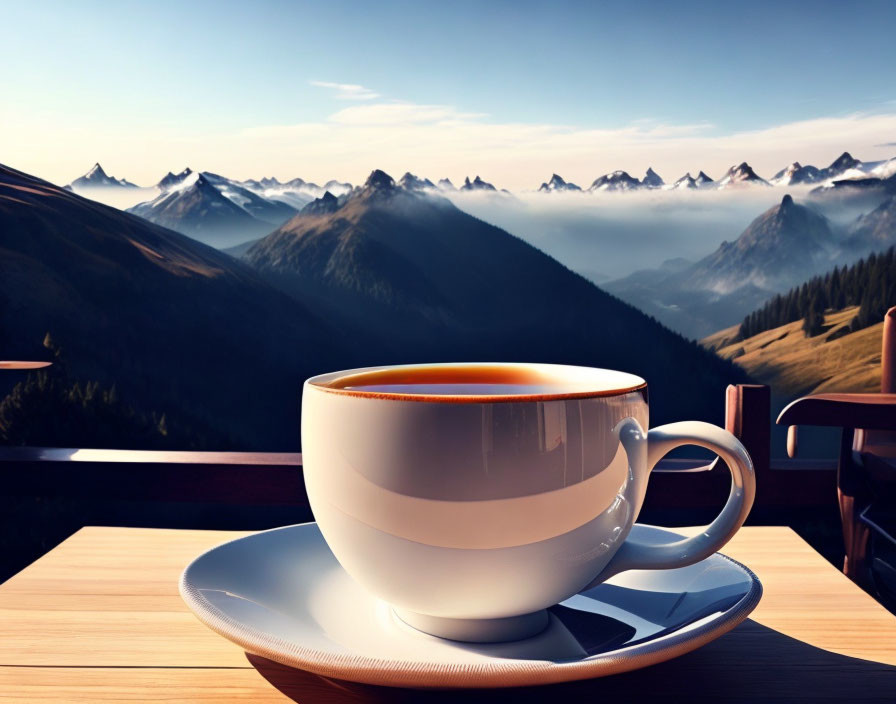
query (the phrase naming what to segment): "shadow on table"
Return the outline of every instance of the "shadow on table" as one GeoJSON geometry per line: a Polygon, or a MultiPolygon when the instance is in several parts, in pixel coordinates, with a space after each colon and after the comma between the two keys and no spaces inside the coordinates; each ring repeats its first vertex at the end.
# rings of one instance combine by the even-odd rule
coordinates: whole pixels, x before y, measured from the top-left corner
{"type": "Polygon", "coordinates": [[[590,680],[542,687],[449,691],[411,690],[359,684],[327,678],[278,664],[267,659],[246,653],[248,660],[269,683],[296,702],[354,703],[358,702],[432,704],[457,701],[494,703],[600,701],[597,697],[622,696],[622,701],[686,701],[690,702],[785,701],[860,700],[864,702],[893,702],[896,689],[896,667],[833,653],[810,645],[748,619],[729,634],[693,652],[671,661],[628,673],[590,680]]]}

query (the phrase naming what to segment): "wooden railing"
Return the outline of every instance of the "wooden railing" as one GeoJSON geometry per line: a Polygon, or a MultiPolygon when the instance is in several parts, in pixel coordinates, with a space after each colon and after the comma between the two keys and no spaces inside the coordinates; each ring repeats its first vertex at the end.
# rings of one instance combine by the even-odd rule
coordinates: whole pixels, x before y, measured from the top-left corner
{"type": "MultiPolygon", "coordinates": [[[[230,452],[182,452],[11,447],[0,447],[0,471],[3,494],[121,500],[184,502],[254,506],[308,506],[301,472],[302,456],[298,453],[230,452]]],[[[770,398],[768,386],[739,385],[727,387],[725,427],[743,441],[753,459],[757,475],[757,511],[818,506],[835,500],[835,460],[770,460],[770,398]]],[[[661,462],[651,483],[646,508],[663,509],[721,506],[731,481],[724,465],[713,469],[702,459],[666,459],[661,462]]]]}

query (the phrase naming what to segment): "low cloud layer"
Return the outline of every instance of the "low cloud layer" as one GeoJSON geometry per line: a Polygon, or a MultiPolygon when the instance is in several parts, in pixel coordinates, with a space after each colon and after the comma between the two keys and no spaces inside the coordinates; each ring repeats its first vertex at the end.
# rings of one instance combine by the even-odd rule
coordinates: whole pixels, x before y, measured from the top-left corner
{"type": "Polygon", "coordinates": [[[478,192],[453,194],[450,199],[460,208],[486,221],[504,228],[559,260],[571,269],[598,283],[622,277],[636,270],[655,268],[668,259],[680,257],[695,261],[712,252],[724,241],[736,239],[752,220],[780,201],[785,193],[790,193],[799,201],[809,189],[754,187],[719,191],[637,191],[624,193],[570,194],[525,193],[515,196],[503,196],[478,192]]]}

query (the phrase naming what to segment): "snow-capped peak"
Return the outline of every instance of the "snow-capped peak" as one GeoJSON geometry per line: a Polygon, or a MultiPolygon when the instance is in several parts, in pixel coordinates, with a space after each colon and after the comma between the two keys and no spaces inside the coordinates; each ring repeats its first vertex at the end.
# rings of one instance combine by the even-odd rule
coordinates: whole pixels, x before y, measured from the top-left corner
{"type": "Polygon", "coordinates": [[[163,191],[167,190],[179,184],[193,173],[192,168],[187,167],[179,173],[175,174],[169,171],[157,184],[157,188],[163,191]]]}
{"type": "Polygon", "coordinates": [[[719,182],[719,188],[721,189],[733,186],[746,185],[769,185],[767,181],[758,176],[752,168],[747,162],[742,162],[738,165],[732,166],[725,175],[719,182]]]}
{"type": "Polygon", "coordinates": [[[99,163],[97,162],[84,176],[83,178],[88,179],[107,179],[108,177],[99,163]]]}
{"type": "Polygon", "coordinates": [[[667,190],[673,190],[694,189],[698,188],[698,182],[691,176],[690,172],[688,172],[671,184],[663,187],[667,190]]]}
{"type": "Polygon", "coordinates": [[[593,192],[596,191],[606,191],[629,190],[640,188],[642,184],[639,180],[631,176],[625,170],[618,170],[609,174],[605,174],[594,181],[588,190],[593,192]]]}
{"type": "Polygon", "coordinates": [[[831,172],[843,172],[849,169],[859,167],[862,163],[861,161],[853,157],[848,151],[844,151],[827,169],[831,172]]]}
{"type": "Polygon", "coordinates": [[[573,183],[565,181],[562,177],[555,173],[554,173],[549,181],[541,184],[538,190],[540,192],[571,191],[581,191],[581,188],[577,185],[573,183]]]}
{"type": "Polygon", "coordinates": [[[117,179],[108,175],[97,161],[86,173],[70,183],[69,187],[76,192],[79,188],[88,189],[114,187],[136,188],[136,186],[124,179],[117,179]]]}

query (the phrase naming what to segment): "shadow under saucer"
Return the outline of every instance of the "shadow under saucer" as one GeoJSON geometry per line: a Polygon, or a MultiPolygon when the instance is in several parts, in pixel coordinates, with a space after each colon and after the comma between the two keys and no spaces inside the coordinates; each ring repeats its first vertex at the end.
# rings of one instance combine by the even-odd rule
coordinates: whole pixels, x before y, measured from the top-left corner
{"type": "Polygon", "coordinates": [[[248,660],[264,679],[285,695],[297,702],[426,704],[458,701],[500,703],[577,701],[588,702],[611,696],[627,702],[732,702],[751,701],[796,702],[849,701],[860,696],[862,702],[893,702],[896,691],[896,666],[840,655],[808,644],[748,619],[729,633],[699,649],[672,660],[631,672],[594,679],[537,687],[494,689],[432,690],[403,689],[361,684],[328,678],[279,664],[267,659],[246,653],[248,660]]]}

